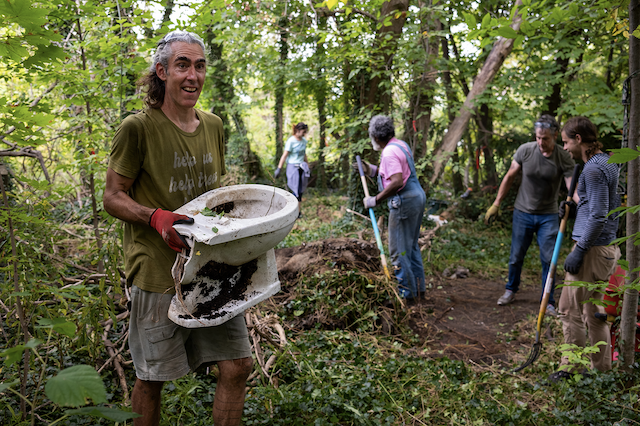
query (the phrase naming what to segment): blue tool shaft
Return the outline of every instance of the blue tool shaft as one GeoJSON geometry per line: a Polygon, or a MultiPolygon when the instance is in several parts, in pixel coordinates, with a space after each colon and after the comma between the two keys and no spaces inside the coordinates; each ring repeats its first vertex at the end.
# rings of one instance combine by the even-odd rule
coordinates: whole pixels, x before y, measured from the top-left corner
{"type": "MultiPolygon", "coordinates": [[[[388,270],[386,258],[382,242],[374,212],[373,208],[369,208],[369,213],[372,224],[377,245],[380,252],[381,261],[385,275],[390,279],[390,274],[388,270]]],[[[369,197],[369,193],[364,173],[360,156],[358,155],[356,159],[363,188],[366,197],[369,197]]]]}

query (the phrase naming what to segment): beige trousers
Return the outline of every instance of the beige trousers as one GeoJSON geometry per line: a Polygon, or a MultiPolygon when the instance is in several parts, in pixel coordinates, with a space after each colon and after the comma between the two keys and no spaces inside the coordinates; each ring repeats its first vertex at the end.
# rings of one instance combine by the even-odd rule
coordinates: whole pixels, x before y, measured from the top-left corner
{"type": "MultiPolygon", "coordinates": [[[[558,312],[563,325],[564,342],[582,347],[586,344],[587,328],[591,346],[603,340],[607,345],[599,345],[599,351],[591,355],[591,367],[601,371],[608,371],[611,367],[611,347],[609,325],[604,321],[595,318],[594,314],[598,312],[604,313],[604,308],[589,302],[583,303],[589,299],[602,300],[603,293],[582,286],[578,287],[563,287],[558,306],[558,312]]],[[[595,246],[590,248],[585,255],[583,263],[577,275],[567,273],[565,277],[565,285],[571,282],[580,281],[594,283],[598,281],[607,282],[614,271],[621,252],[617,246],[595,246]]],[[[568,359],[564,356],[560,365],[569,365],[568,359]]]]}

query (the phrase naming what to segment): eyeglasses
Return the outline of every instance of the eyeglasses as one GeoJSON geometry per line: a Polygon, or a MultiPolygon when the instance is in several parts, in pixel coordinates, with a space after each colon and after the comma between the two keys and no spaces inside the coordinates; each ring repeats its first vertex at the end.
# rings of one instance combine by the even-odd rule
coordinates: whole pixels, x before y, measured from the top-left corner
{"type": "Polygon", "coordinates": [[[552,129],[557,130],[558,128],[558,126],[557,125],[553,123],[543,122],[538,121],[534,123],[534,128],[552,129]]]}
{"type": "Polygon", "coordinates": [[[162,39],[158,42],[157,47],[161,47],[170,42],[173,40],[179,38],[177,37],[178,35],[174,33],[176,32],[170,32],[162,39]]]}
{"type": "MultiPolygon", "coordinates": [[[[157,47],[159,48],[175,40],[184,39],[189,37],[196,40],[200,43],[204,43],[201,38],[195,34],[189,33],[186,31],[179,30],[175,30],[168,33],[157,43],[157,47]]],[[[194,43],[191,40],[190,43],[194,43]]]]}

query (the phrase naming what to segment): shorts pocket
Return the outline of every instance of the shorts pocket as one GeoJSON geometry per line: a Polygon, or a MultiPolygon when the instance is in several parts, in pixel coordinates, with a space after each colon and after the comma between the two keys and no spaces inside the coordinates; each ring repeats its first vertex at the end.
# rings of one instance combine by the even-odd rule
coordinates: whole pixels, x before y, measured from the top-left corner
{"type": "Polygon", "coordinates": [[[179,326],[175,324],[168,324],[160,326],[145,329],[145,333],[147,337],[146,354],[146,359],[148,363],[160,361],[164,362],[175,359],[186,354],[181,334],[178,331],[179,326]]]}
{"type": "Polygon", "coordinates": [[[248,339],[248,333],[244,316],[238,316],[225,323],[227,332],[227,336],[229,340],[235,340],[248,339]]]}

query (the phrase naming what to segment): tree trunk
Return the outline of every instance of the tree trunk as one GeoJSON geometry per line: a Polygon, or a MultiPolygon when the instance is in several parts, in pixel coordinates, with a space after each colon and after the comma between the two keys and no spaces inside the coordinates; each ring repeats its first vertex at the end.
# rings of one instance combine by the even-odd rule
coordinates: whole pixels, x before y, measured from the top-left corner
{"type": "Polygon", "coordinates": [[[231,124],[229,120],[229,112],[234,102],[234,92],[233,87],[229,78],[229,71],[226,62],[223,58],[223,44],[215,41],[215,34],[212,28],[208,28],[205,34],[205,41],[210,50],[211,64],[207,65],[211,68],[207,74],[208,83],[207,86],[207,91],[211,93],[210,98],[212,102],[211,112],[219,116],[223,120],[225,141],[229,141],[231,129],[231,124]]]}
{"type": "MultiPolygon", "coordinates": [[[[623,361],[623,368],[627,371],[631,371],[631,366],[634,361],[635,336],[638,306],[638,291],[631,288],[631,284],[638,281],[639,275],[637,271],[633,272],[640,264],[640,246],[634,244],[634,237],[626,242],[626,256],[629,267],[626,278],[626,287],[623,298],[623,305],[621,315],[621,350],[623,361]]],[[[629,148],[638,150],[640,138],[640,76],[635,76],[630,82],[629,143],[629,148]]],[[[640,205],[640,162],[637,158],[627,164],[627,206],[635,206],[640,205]]],[[[629,76],[640,71],[640,40],[631,34],[629,40],[629,76]]],[[[626,213],[627,236],[640,235],[640,218],[638,213],[634,214],[626,213]]],[[[637,29],[640,22],[640,3],[632,0],[629,5],[629,25],[631,30],[637,29]]]]}
{"type": "MultiPolygon", "coordinates": [[[[316,41],[315,61],[316,81],[318,85],[316,92],[316,102],[318,114],[319,126],[318,159],[318,163],[316,167],[317,181],[316,187],[323,189],[327,187],[324,164],[325,162],[324,150],[326,143],[326,101],[327,85],[323,70],[326,60],[326,52],[324,44],[319,37],[316,41]]],[[[325,31],[327,26],[327,20],[326,16],[320,16],[317,23],[319,31],[325,31]]]]}
{"type": "MultiPolygon", "coordinates": [[[[98,273],[104,273],[104,262],[102,256],[102,250],[103,246],[100,233],[99,224],[100,221],[98,215],[94,176],[93,171],[89,172],[88,177],[85,173],[85,170],[81,170],[81,174],[84,184],[87,188],[91,197],[92,215],[92,221],[96,243],[98,250],[98,258],[97,265],[98,273]]],[[[86,129],[88,134],[92,135],[92,128],[90,120],[91,112],[91,106],[89,100],[85,99],[87,119],[86,129]]],[[[84,47],[81,47],[82,70],[87,71],[87,62],[84,47]]],[[[81,148],[82,154],[88,156],[91,154],[95,154],[95,148],[90,146],[88,150],[84,144],[81,148]]],[[[82,43],[84,40],[80,19],[77,19],[78,36],[82,43]]]]}
{"type": "MultiPolygon", "coordinates": [[[[443,59],[445,60],[446,68],[442,73],[442,77],[444,85],[447,102],[447,106],[448,124],[450,125],[455,118],[454,107],[458,100],[454,91],[451,78],[450,65],[449,61],[450,59],[448,42],[446,37],[441,37],[443,59]]],[[[457,169],[453,171],[453,188],[455,194],[460,194],[465,190],[462,177],[459,166],[457,169]]],[[[460,160],[457,145],[453,151],[452,161],[456,164],[460,166],[460,160]]]]}
{"type": "Polygon", "coordinates": [[[208,72],[207,83],[205,88],[210,95],[212,102],[211,112],[219,116],[223,121],[225,140],[225,152],[230,150],[241,162],[242,168],[249,178],[255,178],[263,175],[263,170],[258,157],[251,149],[243,118],[239,111],[231,76],[226,62],[223,56],[223,44],[216,42],[214,31],[210,27],[205,34],[205,43],[209,46],[211,59],[211,72],[208,72]],[[232,122],[235,127],[237,137],[232,138],[232,122]]]}
{"type": "Polygon", "coordinates": [[[554,73],[555,74],[560,77],[560,81],[555,83],[552,88],[552,93],[546,98],[547,109],[546,113],[556,116],[562,100],[561,93],[562,85],[564,81],[562,77],[566,75],[569,63],[569,57],[566,53],[559,51],[555,60],[556,66],[554,73]]]}
{"type": "Polygon", "coordinates": [[[427,152],[427,142],[434,96],[434,88],[437,75],[436,62],[439,54],[440,36],[427,36],[442,30],[441,20],[433,19],[433,12],[428,14],[421,11],[432,2],[419,1],[419,5],[421,12],[419,16],[422,23],[419,36],[421,46],[424,51],[424,59],[422,63],[420,74],[415,77],[410,88],[410,97],[408,119],[405,125],[405,139],[409,144],[416,159],[424,157],[427,152]]]}
{"type": "Polygon", "coordinates": [[[280,33],[280,53],[279,74],[276,85],[275,92],[275,116],[276,146],[275,159],[276,167],[279,162],[284,150],[284,118],[283,114],[284,104],[284,100],[286,89],[286,68],[288,53],[288,44],[287,40],[288,28],[288,17],[282,17],[279,19],[280,33]]]}
{"type": "Polygon", "coordinates": [[[383,20],[387,17],[391,16],[391,25],[388,26],[382,25],[377,34],[375,43],[372,52],[373,59],[372,74],[373,76],[369,82],[366,94],[365,102],[365,106],[371,108],[378,106],[381,111],[388,113],[391,103],[391,93],[389,89],[390,85],[384,84],[390,77],[390,70],[392,66],[394,53],[397,46],[397,40],[401,34],[406,18],[406,11],[408,10],[409,0],[389,0],[382,4],[381,19],[383,20]],[[393,36],[388,40],[386,39],[387,35],[393,36]],[[396,19],[396,12],[401,12],[396,19]]]}
{"type": "MultiPolygon", "coordinates": [[[[473,111],[475,98],[484,92],[495,76],[511,51],[514,43],[514,39],[506,39],[502,37],[498,37],[480,72],[476,77],[473,85],[458,115],[450,126],[443,139],[443,143],[434,153],[434,170],[431,180],[432,184],[436,182],[442,173],[445,165],[451,156],[453,151],[464,132],[467,126],[473,111]]],[[[522,18],[521,13],[516,13],[511,27],[518,32],[522,18]]],[[[516,0],[515,7],[522,5],[522,0],[516,0]]]]}
{"type": "Polygon", "coordinates": [[[493,124],[491,112],[489,107],[487,104],[483,104],[477,109],[476,120],[478,127],[478,133],[477,142],[478,148],[482,153],[484,157],[484,168],[485,174],[484,185],[493,187],[497,185],[498,180],[492,149],[491,150],[493,135],[493,124]]]}
{"type": "Polygon", "coordinates": [[[162,27],[164,27],[168,25],[171,21],[171,15],[173,11],[174,5],[174,0],[167,0],[165,6],[164,14],[163,16],[162,23],[162,27]]]}

